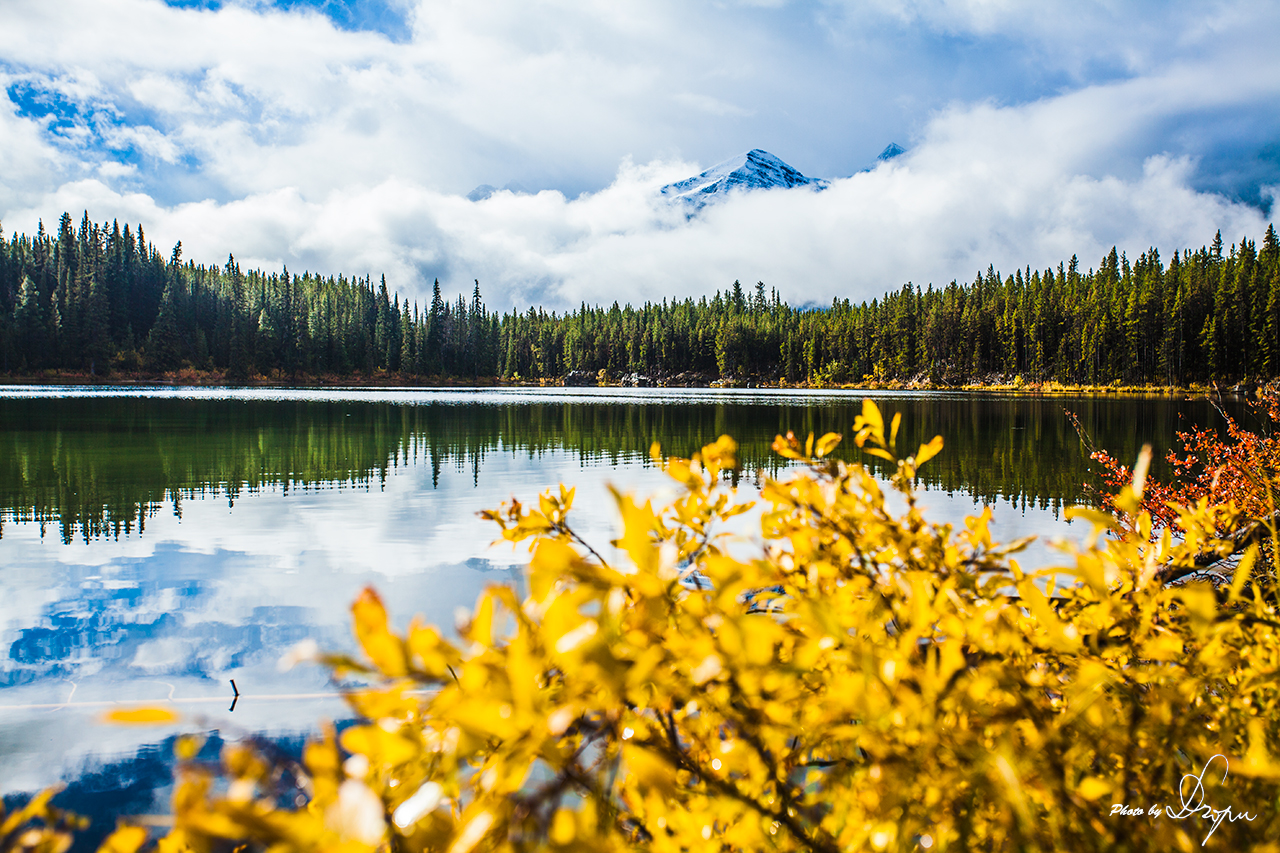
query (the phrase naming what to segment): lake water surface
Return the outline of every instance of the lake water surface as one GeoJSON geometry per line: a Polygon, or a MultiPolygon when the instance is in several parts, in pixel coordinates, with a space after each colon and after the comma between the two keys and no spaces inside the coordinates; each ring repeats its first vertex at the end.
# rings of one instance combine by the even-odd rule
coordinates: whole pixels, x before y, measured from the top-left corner
{"type": "MultiPolygon", "coordinates": [[[[1088,454],[1063,410],[1076,411],[1094,443],[1130,460],[1147,440],[1162,454],[1181,427],[1222,422],[1208,402],[1151,398],[1044,398],[961,393],[794,392],[770,390],[637,389],[332,390],[13,387],[0,390],[0,793],[10,799],[58,781],[71,783],[60,801],[110,827],[112,815],[166,810],[170,739],[178,730],[202,729],[219,738],[255,733],[293,749],[321,717],[342,718],[345,709],[322,673],[310,666],[279,673],[277,660],[300,639],[313,638],[326,648],[351,649],[347,607],[363,584],[380,589],[400,626],[416,613],[448,626],[486,584],[518,579],[519,554],[490,544],[496,529],[474,514],[513,495],[528,499],[560,481],[578,485],[577,527],[597,545],[607,544],[614,519],[606,483],[647,493],[664,488],[664,477],[648,463],[650,443],[684,456],[724,432],[740,441],[744,490],[785,467],[767,448],[778,432],[848,432],[865,396],[873,396],[887,414],[903,413],[903,450],[942,433],[946,449],[921,472],[932,516],[957,523],[984,503],[995,505],[996,533],[1006,540],[1033,533],[1042,537],[1023,562],[1051,564],[1047,539],[1078,533],[1060,520],[1063,506],[1087,501],[1088,454]],[[173,730],[118,728],[96,722],[112,702],[173,699],[189,720],[173,730]],[[232,712],[232,678],[243,695],[232,712]]],[[[1232,415],[1249,417],[1242,404],[1231,403],[1232,415]]]]}

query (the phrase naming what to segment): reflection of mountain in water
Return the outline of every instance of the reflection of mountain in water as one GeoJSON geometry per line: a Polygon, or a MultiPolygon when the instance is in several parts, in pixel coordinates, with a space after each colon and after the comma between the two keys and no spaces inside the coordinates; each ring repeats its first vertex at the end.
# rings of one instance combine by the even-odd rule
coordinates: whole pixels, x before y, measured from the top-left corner
{"type": "MultiPolygon", "coordinates": [[[[69,597],[48,602],[44,625],[19,629],[8,643],[7,660],[0,664],[0,689],[52,678],[78,679],[106,670],[128,669],[132,673],[199,677],[274,659],[282,649],[314,633],[312,612],[301,606],[256,606],[235,624],[190,616],[203,613],[217,589],[215,582],[175,578],[133,576],[129,571],[116,576],[110,586],[88,581],[65,592],[69,597]]],[[[190,571],[201,561],[213,561],[212,556],[183,552],[161,545],[155,567],[180,558],[190,571]]]]}
{"type": "MultiPolygon", "coordinates": [[[[304,489],[384,482],[390,470],[405,464],[430,465],[434,482],[445,465],[469,471],[478,483],[486,456],[497,451],[535,455],[566,450],[587,461],[645,460],[653,440],[667,452],[686,455],[724,432],[737,438],[746,471],[777,472],[781,462],[769,448],[776,433],[847,432],[861,408],[857,398],[824,398],[812,403],[657,399],[652,402],[556,401],[485,405],[123,398],[5,399],[0,406],[0,519],[56,525],[64,542],[142,531],[148,518],[167,504],[180,515],[183,499],[220,495],[229,501],[264,488],[304,489]]],[[[1209,406],[1169,400],[1007,398],[960,395],[883,399],[885,413],[903,412],[900,446],[905,452],[935,434],[943,434],[947,449],[923,471],[924,484],[989,502],[999,498],[1053,508],[1085,498],[1082,485],[1089,476],[1087,454],[1062,411],[1067,405],[1080,414],[1096,443],[1126,458],[1146,439],[1167,447],[1186,412],[1193,422],[1212,422],[1209,406]]]]}
{"type": "MultiPolygon", "coordinates": [[[[176,735],[159,742],[143,744],[131,757],[110,761],[93,761],[71,773],[65,787],[53,800],[54,806],[91,819],[89,828],[77,834],[70,853],[89,853],[96,850],[115,827],[117,818],[129,815],[165,813],[170,809],[168,803],[160,801],[165,791],[171,787],[174,776],[174,748],[176,735]]],[[[296,735],[268,738],[255,736],[254,743],[261,750],[296,761],[301,759],[305,737],[296,735]]],[[[226,742],[218,731],[208,733],[196,760],[216,763],[226,742]]],[[[3,801],[6,811],[21,807],[31,798],[29,793],[5,795],[3,801]]]]}

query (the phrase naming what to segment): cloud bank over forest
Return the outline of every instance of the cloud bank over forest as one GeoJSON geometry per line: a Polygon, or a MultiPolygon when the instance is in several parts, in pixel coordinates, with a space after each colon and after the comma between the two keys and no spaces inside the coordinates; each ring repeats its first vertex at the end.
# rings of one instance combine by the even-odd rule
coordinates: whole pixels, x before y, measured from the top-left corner
{"type": "Polygon", "coordinates": [[[161,248],[182,239],[185,257],[217,264],[233,251],[243,265],[377,276],[420,299],[436,276],[450,293],[479,279],[490,305],[563,307],[709,293],[738,279],[776,286],[794,303],[869,298],[907,282],[943,284],[987,267],[1046,266],[1078,253],[1087,268],[1114,244],[1131,253],[1201,245],[1220,227],[1228,241],[1265,230],[1280,182],[1280,13],[1265,3],[1173,4],[1033,3],[1014,0],[861,0],[606,4],[355,0],[333,11],[333,4],[127,0],[14,1],[0,40],[0,219],[7,231],[28,231],[66,211],[142,223],[161,248]],[[690,218],[656,194],[659,187],[755,146],[767,149],[808,175],[835,179],[824,193],[802,188],[742,194],[690,218]],[[474,186],[512,181],[536,192],[465,199],[474,186]],[[863,173],[890,140],[906,144],[908,153],[863,173]]]}

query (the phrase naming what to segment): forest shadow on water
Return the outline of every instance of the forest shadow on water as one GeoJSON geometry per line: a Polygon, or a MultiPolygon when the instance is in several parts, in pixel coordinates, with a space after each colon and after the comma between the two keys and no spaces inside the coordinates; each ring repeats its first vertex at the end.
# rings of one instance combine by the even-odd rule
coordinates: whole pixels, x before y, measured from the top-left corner
{"type": "MultiPolygon", "coordinates": [[[[855,393],[807,400],[796,393],[770,400],[759,395],[662,395],[647,401],[633,393],[616,400],[607,395],[500,395],[418,392],[403,402],[361,401],[358,395],[332,401],[319,392],[307,399],[112,396],[0,398],[0,522],[34,523],[51,528],[63,542],[145,531],[146,520],[166,506],[180,516],[184,502],[222,497],[230,503],[264,489],[299,490],[379,483],[401,465],[429,466],[435,484],[442,468],[467,468],[478,483],[493,453],[540,455],[554,450],[613,465],[647,465],[650,445],[656,440],[667,454],[688,455],[723,433],[736,438],[745,475],[777,474],[786,463],[769,449],[776,435],[839,432],[847,436],[862,404],[855,393]]],[[[1087,449],[1065,412],[1077,413],[1090,441],[1122,459],[1131,458],[1145,440],[1157,446],[1156,477],[1164,475],[1163,451],[1172,445],[1174,432],[1194,424],[1221,424],[1223,418],[1206,401],[1153,398],[1009,396],[935,393],[877,397],[886,417],[903,414],[899,448],[904,454],[940,433],[946,450],[920,473],[925,488],[966,495],[986,504],[997,501],[1055,509],[1089,500],[1092,475],[1087,449]]],[[[858,452],[848,442],[834,455],[852,459],[858,452]]],[[[1238,401],[1231,401],[1232,416],[1248,416],[1238,401]]]]}

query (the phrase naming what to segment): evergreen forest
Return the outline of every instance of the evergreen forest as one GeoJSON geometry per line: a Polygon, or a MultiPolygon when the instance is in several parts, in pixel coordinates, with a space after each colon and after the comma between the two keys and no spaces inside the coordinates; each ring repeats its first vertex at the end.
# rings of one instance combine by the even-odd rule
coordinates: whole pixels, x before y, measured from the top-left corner
{"type": "Polygon", "coordinates": [[[1180,385],[1211,381],[1263,380],[1280,375],[1280,241],[1271,225],[1258,245],[1247,237],[1225,246],[1220,232],[1200,250],[1176,249],[1165,260],[1154,246],[1133,260],[1114,249],[1087,270],[1076,257],[1042,270],[1028,267],[1006,274],[989,267],[969,282],[922,287],[909,283],[867,303],[836,299],[828,306],[791,306],[762,282],[747,288],[738,282],[711,298],[677,298],[638,306],[587,306],[561,314],[536,307],[504,314],[487,309],[477,281],[471,294],[445,300],[436,281],[430,304],[411,303],[372,278],[243,270],[232,256],[220,267],[184,259],[180,242],[167,256],[147,240],[142,228],[92,222],[86,211],[78,226],[64,213],[55,233],[0,235],[0,370],[12,377],[62,371],[107,376],[207,370],[234,384],[258,376],[283,378],[396,376],[408,382],[559,378],[574,372],[617,379],[632,373],[660,378],[691,372],[709,379],[751,379],[822,385],[869,381],[947,384],[990,381],[1180,385]]]}

